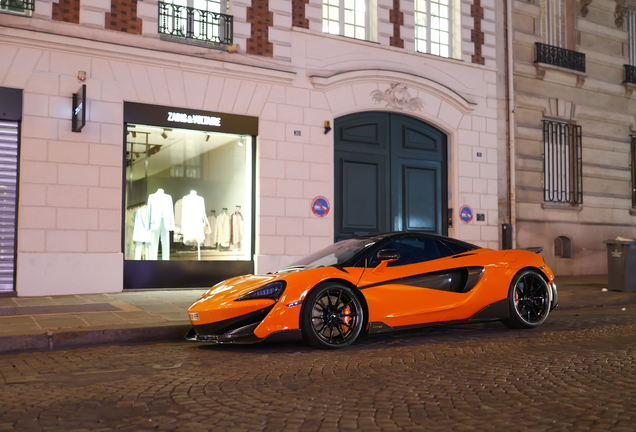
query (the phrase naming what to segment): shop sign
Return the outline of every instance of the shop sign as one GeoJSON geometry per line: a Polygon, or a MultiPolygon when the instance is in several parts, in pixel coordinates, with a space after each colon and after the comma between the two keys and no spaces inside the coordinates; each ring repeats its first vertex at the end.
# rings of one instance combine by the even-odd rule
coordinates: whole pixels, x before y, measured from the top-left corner
{"type": "Polygon", "coordinates": [[[312,202],[311,206],[313,214],[319,217],[325,217],[329,212],[330,207],[329,202],[326,198],[322,196],[317,196],[312,202]]]}
{"type": "Polygon", "coordinates": [[[206,126],[210,126],[221,127],[221,118],[203,115],[189,115],[185,113],[173,112],[168,112],[168,121],[206,126]]]}
{"type": "Polygon", "coordinates": [[[79,92],[73,94],[72,115],[72,132],[81,132],[81,129],[85,126],[86,122],[86,84],[83,84],[78,91],[79,92]]]}
{"type": "Polygon", "coordinates": [[[460,218],[463,222],[467,224],[471,222],[473,218],[473,212],[471,208],[471,207],[467,206],[462,206],[460,209],[460,218]]]}

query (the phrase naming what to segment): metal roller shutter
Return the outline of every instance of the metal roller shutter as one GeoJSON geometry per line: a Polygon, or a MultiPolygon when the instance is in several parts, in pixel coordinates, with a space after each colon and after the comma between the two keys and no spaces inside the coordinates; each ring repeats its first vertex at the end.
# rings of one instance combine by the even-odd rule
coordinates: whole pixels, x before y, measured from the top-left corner
{"type": "Polygon", "coordinates": [[[0,121],[0,292],[14,291],[16,218],[17,206],[17,181],[19,125],[15,122],[0,121]]]}

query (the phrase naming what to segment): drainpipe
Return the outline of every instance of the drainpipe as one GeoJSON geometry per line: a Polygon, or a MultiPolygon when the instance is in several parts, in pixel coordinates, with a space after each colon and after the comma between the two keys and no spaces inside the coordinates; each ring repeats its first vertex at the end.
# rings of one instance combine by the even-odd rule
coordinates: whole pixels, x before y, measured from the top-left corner
{"type": "Polygon", "coordinates": [[[504,0],[504,34],[505,42],[504,46],[506,63],[506,71],[505,75],[506,83],[506,99],[507,107],[506,111],[507,133],[507,162],[508,166],[507,191],[507,222],[510,226],[512,230],[512,248],[516,248],[516,219],[515,196],[515,168],[514,113],[514,96],[512,42],[513,37],[512,26],[512,0],[504,0]]]}

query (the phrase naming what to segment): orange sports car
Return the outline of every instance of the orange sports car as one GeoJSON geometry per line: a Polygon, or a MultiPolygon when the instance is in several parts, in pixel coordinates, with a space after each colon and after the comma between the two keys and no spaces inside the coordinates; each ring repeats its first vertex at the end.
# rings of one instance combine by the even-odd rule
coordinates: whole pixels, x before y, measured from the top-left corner
{"type": "Polygon", "coordinates": [[[316,348],[344,348],[361,336],[419,327],[451,323],[467,323],[501,320],[505,325],[516,328],[533,328],[542,324],[558,303],[557,290],[553,274],[539,254],[528,250],[490,250],[447,237],[435,235],[403,232],[344,240],[306,257],[275,273],[236,277],[217,284],[188,308],[189,317],[193,327],[185,338],[193,341],[223,343],[253,343],[265,340],[287,340],[301,337],[316,348]]]}

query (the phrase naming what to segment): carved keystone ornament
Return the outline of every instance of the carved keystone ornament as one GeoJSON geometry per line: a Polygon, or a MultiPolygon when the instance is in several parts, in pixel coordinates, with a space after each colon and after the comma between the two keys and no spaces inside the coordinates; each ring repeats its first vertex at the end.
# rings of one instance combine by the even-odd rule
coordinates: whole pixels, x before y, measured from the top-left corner
{"type": "Polygon", "coordinates": [[[374,103],[380,103],[385,102],[387,107],[398,109],[407,109],[413,111],[420,111],[424,106],[424,101],[419,98],[412,98],[409,93],[405,85],[398,83],[393,83],[384,93],[379,90],[376,90],[371,93],[374,103]]]}

